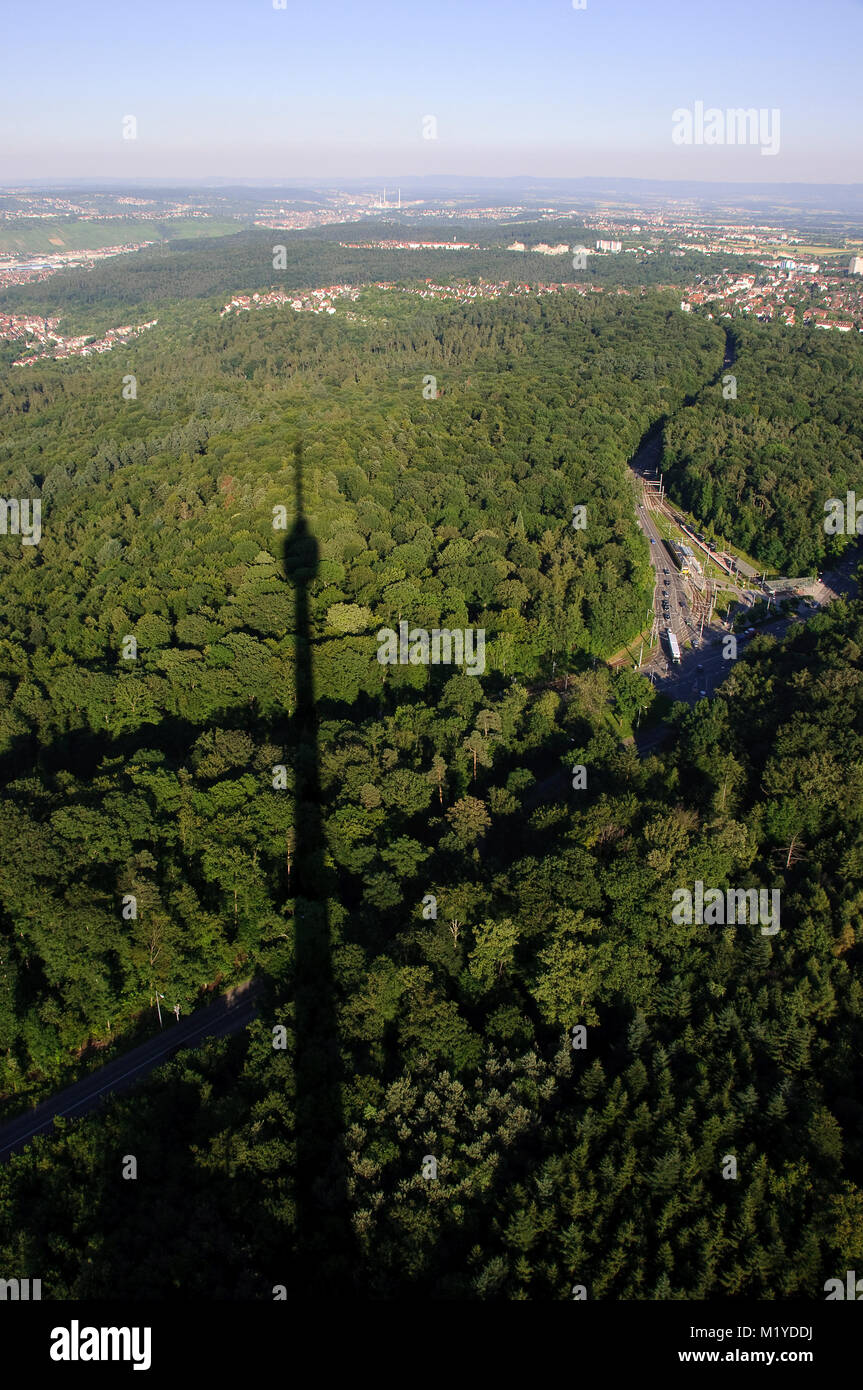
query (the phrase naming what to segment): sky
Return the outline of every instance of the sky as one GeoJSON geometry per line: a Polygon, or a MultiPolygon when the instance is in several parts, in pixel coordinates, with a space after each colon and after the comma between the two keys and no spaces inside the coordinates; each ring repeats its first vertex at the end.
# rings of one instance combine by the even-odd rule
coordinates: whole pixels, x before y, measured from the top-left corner
{"type": "Polygon", "coordinates": [[[85,179],[383,179],[428,175],[577,177],[596,176],[719,181],[849,183],[863,181],[862,0],[587,0],[582,10],[563,0],[288,0],[186,0],[72,0],[46,0],[35,6],[5,7],[0,92],[0,181],[85,179]],[[675,112],[694,112],[698,102],[721,113],[717,143],[674,143],[675,112]],[[732,145],[724,112],[740,107],[763,111],[765,141],[732,145]]]}

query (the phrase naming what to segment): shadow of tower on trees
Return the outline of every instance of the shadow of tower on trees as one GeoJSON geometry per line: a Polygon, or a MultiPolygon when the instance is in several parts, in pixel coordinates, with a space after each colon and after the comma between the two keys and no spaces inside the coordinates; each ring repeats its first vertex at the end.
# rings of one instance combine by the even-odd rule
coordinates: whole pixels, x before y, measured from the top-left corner
{"type": "Polygon", "coordinates": [[[319,714],[315,694],[309,592],[318,572],[319,548],[304,512],[302,444],[295,448],[295,519],[283,550],[284,573],[294,590],[296,699],[292,742],[295,782],[295,847],[291,884],[294,907],[294,962],[293,981],[296,1157],[295,1168],[296,1235],[295,1292],[299,1297],[332,1295],[346,1290],[350,1280],[352,1240],[348,1205],[341,1062],[328,893],[333,885],[326,864],[319,749],[319,714]]]}

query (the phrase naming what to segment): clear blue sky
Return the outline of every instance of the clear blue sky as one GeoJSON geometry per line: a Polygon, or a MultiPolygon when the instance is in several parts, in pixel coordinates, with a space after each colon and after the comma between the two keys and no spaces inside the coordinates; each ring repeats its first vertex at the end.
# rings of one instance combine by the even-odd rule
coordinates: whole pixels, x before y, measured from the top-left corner
{"type": "Polygon", "coordinates": [[[863,0],[587,0],[586,10],[574,10],[571,0],[287,0],[287,9],[274,9],[271,0],[49,0],[5,7],[0,95],[0,182],[55,177],[394,177],[415,174],[610,176],[761,181],[857,182],[863,180],[863,0]],[[780,154],[764,157],[756,147],[677,146],[671,141],[672,111],[700,101],[707,107],[780,108],[780,154]],[[138,139],[122,140],[122,119],[136,116],[138,139]],[[423,139],[423,117],[437,119],[437,140],[423,139]]]}

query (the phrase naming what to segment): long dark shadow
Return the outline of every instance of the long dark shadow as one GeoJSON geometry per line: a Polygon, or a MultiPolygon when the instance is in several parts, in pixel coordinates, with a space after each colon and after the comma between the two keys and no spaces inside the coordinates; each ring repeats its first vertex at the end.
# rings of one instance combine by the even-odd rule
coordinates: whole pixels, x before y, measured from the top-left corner
{"type": "Polygon", "coordinates": [[[295,449],[295,521],[284,548],[284,570],[295,591],[296,712],[294,717],[295,827],[296,840],[291,889],[295,909],[294,922],[295,944],[293,984],[296,1097],[296,1152],[295,1185],[297,1243],[294,1292],[298,1298],[331,1296],[348,1293],[353,1263],[350,1216],[348,1206],[341,1061],[331,934],[327,898],[332,884],[326,865],[318,732],[319,716],[314,685],[313,648],[309,611],[309,589],[318,572],[319,549],[304,512],[302,445],[295,449]]]}

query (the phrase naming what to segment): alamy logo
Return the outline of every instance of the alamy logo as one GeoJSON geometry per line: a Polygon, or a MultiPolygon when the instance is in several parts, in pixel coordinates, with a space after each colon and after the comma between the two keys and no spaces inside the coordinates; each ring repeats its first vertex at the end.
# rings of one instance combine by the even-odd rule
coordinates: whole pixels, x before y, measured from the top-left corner
{"type": "Polygon", "coordinates": [[[26,1279],[20,1280],[15,1278],[7,1280],[0,1278],[0,1299],[16,1301],[41,1300],[41,1279],[26,1279]]]}
{"type": "Polygon", "coordinates": [[[845,500],[831,497],[824,505],[824,509],[827,514],[823,523],[825,534],[863,534],[863,496],[858,502],[855,492],[847,491],[845,500]]]}
{"type": "Polygon", "coordinates": [[[826,1294],[826,1301],[846,1300],[857,1301],[863,1301],[863,1278],[858,1280],[855,1271],[846,1271],[845,1285],[840,1278],[828,1279],[823,1286],[826,1294]]]}
{"type": "Polygon", "coordinates": [[[760,922],[762,935],[774,935],[780,928],[780,890],[734,889],[705,888],[702,880],[695,880],[694,893],[684,888],[674,890],[672,898],[675,905],[672,912],[672,921],[676,924],[716,925],[760,922]]]}
{"type": "Polygon", "coordinates": [[[21,536],[23,545],[38,545],[41,538],[41,499],[8,499],[0,498],[0,535],[12,534],[21,536]]]}
{"type": "Polygon", "coordinates": [[[400,621],[398,634],[392,628],[381,628],[376,635],[378,643],[377,661],[382,664],[449,664],[464,665],[467,675],[482,675],[485,669],[485,629],[446,630],[434,629],[430,631],[418,628],[410,629],[407,621],[400,621]]]}
{"type": "Polygon", "coordinates": [[[723,112],[720,108],[705,108],[701,100],[695,102],[694,109],[678,108],[672,113],[673,128],[672,139],[676,145],[761,145],[761,155],[775,155],[779,153],[780,141],[780,109],[731,108],[723,112]],[[771,120],[775,125],[775,130],[771,130],[771,120]]]}
{"type": "Polygon", "coordinates": [[[51,1333],[50,1358],[56,1361],[132,1361],[134,1370],[149,1370],[151,1363],[151,1328],[80,1327],[78,1320],[72,1320],[70,1328],[56,1326],[51,1333]]]}

